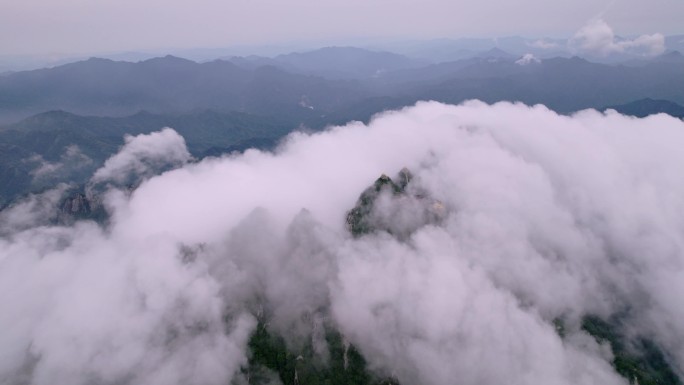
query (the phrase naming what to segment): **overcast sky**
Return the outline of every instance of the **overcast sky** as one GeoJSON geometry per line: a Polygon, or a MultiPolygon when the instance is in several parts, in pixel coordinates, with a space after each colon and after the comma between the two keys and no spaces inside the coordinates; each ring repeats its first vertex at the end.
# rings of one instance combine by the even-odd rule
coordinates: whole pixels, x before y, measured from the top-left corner
{"type": "Polygon", "coordinates": [[[68,54],[134,50],[223,47],[240,44],[263,44],[299,41],[341,41],[345,39],[382,38],[492,37],[518,35],[533,37],[569,37],[591,19],[600,17],[610,24],[617,34],[628,35],[659,33],[668,34],[684,33],[684,0],[582,0],[566,1],[530,0],[488,0],[470,1],[448,0],[199,0],[192,1],[156,0],[0,0],[0,54],[68,54]]]}

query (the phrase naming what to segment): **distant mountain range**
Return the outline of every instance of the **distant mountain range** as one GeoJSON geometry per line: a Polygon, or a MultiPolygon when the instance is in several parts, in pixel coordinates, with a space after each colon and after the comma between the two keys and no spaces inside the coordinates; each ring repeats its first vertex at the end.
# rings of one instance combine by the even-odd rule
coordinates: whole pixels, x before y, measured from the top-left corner
{"type": "Polygon", "coordinates": [[[53,68],[13,73],[0,77],[0,124],[13,122],[44,111],[63,110],[82,115],[125,116],[144,110],[161,114],[179,114],[208,109],[224,112],[237,111],[251,114],[271,116],[296,124],[342,110],[371,98],[386,97],[411,100],[428,99],[453,102],[476,98],[491,102],[502,100],[517,100],[529,103],[543,103],[563,113],[583,108],[620,104],[647,97],[684,103],[684,57],[675,52],[635,65],[610,65],[594,63],[578,58],[557,58],[542,60],[531,56],[524,61],[499,49],[490,50],[468,59],[429,65],[399,55],[345,47],[331,47],[306,53],[285,55],[271,59],[250,57],[199,63],[171,56],[130,63],[95,58],[53,68]]]}
{"type": "Polygon", "coordinates": [[[14,73],[0,78],[0,123],[24,118],[37,113],[53,110],[63,110],[85,115],[124,116],[143,110],[158,113],[182,113],[210,108],[219,111],[237,111],[267,115],[310,116],[312,108],[324,111],[336,108],[349,100],[355,100],[366,95],[361,84],[350,81],[337,81],[286,72],[271,65],[248,70],[226,61],[215,61],[202,64],[171,56],[135,63],[121,62],[95,58],[54,68],[14,73]],[[315,105],[306,101],[313,100],[315,105]]]}
{"type": "Polygon", "coordinates": [[[254,56],[200,63],[172,56],[160,57],[134,63],[95,58],[47,69],[11,73],[0,76],[0,205],[22,193],[46,187],[58,181],[81,182],[123,143],[124,134],[148,133],[169,125],[185,137],[190,151],[197,157],[217,155],[250,147],[271,148],[286,134],[300,128],[315,130],[353,120],[367,121],[376,113],[413,104],[420,100],[433,100],[457,104],[468,99],[479,99],[490,103],[505,100],[544,105],[563,114],[587,108],[612,108],[638,117],[661,112],[682,118],[684,101],[684,57],[678,52],[669,52],[656,58],[636,60],[620,65],[594,63],[577,57],[544,59],[529,55],[521,58],[496,47],[460,60],[431,64],[396,54],[348,47],[331,47],[323,49],[268,58],[254,56]],[[75,151],[90,162],[76,162],[79,166],[69,173],[66,166],[49,178],[35,171],[45,164],[56,170],[75,151]]]}
{"type": "Polygon", "coordinates": [[[311,75],[315,75],[333,79],[353,79],[375,77],[387,72],[424,66],[430,63],[426,61],[417,60],[401,55],[388,52],[373,51],[352,47],[328,47],[317,50],[299,53],[292,53],[269,58],[256,56],[242,57],[228,57],[222,59],[230,61],[237,65],[248,69],[266,65],[276,66],[284,70],[311,75]]]}
{"type": "MultiPolygon", "coordinates": [[[[117,61],[141,61],[169,54],[199,62],[213,61],[218,58],[248,57],[253,55],[271,60],[279,55],[286,56],[294,52],[305,54],[323,47],[348,46],[360,47],[366,50],[397,54],[416,60],[434,64],[471,58],[489,50],[496,48],[518,57],[528,54],[532,54],[539,58],[568,57],[579,54],[589,54],[578,52],[571,44],[571,38],[561,38],[508,36],[495,38],[445,38],[413,40],[371,40],[347,41],[342,44],[338,42],[318,43],[298,43],[274,45],[250,45],[216,48],[200,48],[142,52],[129,51],[105,53],[97,53],[84,56],[54,55],[0,55],[0,74],[9,71],[19,71],[58,66],[87,59],[90,55],[117,61]]],[[[585,56],[592,61],[611,63],[623,63],[630,60],[637,60],[642,57],[639,53],[617,52],[605,57],[601,56],[585,56]]],[[[666,51],[677,51],[684,52],[684,35],[673,35],[664,37],[664,47],[666,51]]],[[[616,36],[614,41],[623,41],[636,36],[620,37],[616,36]]]]}
{"type": "Polygon", "coordinates": [[[684,120],[684,106],[672,102],[667,100],[655,100],[648,98],[621,105],[607,107],[602,110],[612,109],[623,114],[639,117],[645,117],[650,115],[662,113],[670,115],[684,120]]]}

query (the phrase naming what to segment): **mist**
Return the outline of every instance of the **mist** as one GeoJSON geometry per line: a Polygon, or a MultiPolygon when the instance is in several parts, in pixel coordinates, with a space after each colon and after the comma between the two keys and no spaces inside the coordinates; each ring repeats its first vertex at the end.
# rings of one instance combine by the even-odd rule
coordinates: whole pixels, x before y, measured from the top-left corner
{"type": "Polygon", "coordinates": [[[327,348],[318,331],[321,323],[330,323],[362,353],[372,371],[396,378],[402,384],[628,384],[611,366],[612,352],[580,328],[583,315],[607,318],[620,313],[628,333],[656,340],[676,373],[684,370],[684,272],[684,232],[683,121],[663,114],[640,119],[616,113],[587,110],[566,117],[539,105],[469,102],[456,106],[430,102],[378,115],[367,124],[353,122],[317,133],[291,133],[273,153],[254,150],[196,161],[190,158],[183,139],[171,129],[126,139],[126,144],[91,178],[91,184],[134,178],[135,191],[109,183],[102,200],[110,216],[106,225],[80,220],[70,227],[52,224],[49,203],[57,201],[65,186],[34,195],[0,213],[0,384],[238,384],[251,353],[246,343],[265,313],[270,331],[282,334],[293,350],[310,340],[324,362],[327,348]],[[383,174],[393,176],[404,167],[413,175],[408,187],[444,208],[440,221],[419,220],[421,200],[382,198],[375,214],[408,231],[401,238],[380,228],[362,236],[353,237],[344,221],[363,191],[383,174]],[[563,337],[554,321],[564,320],[563,337]]]}

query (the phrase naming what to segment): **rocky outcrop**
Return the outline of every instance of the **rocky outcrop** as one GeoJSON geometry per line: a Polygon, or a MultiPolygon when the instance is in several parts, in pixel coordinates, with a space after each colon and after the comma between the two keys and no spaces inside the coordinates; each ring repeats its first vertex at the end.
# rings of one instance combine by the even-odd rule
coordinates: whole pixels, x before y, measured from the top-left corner
{"type": "Polygon", "coordinates": [[[404,167],[394,179],[383,174],[374,183],[361,194],[354,208],[347,213],[346,223],[349,231],[356,237],[380,231],[384,231],[403,240],[408,237],[416,230],[426,225],[440,223],[446,216],[446,208],[441,202],[430,197],[428,193],[412,183],[414,178],[409,170],[404,167]]]}
{"type": "Polygon", "coordinates": [[[84,194],[78,193],[65,199],[62,204],[60,208],[60,213],[64,215],[76,216],[89,214],[91,211],[91,207],[90,202],[84,194]]]}
{"type": "Polygon", "coordinates": [[[70,224],[78,220],[93,220],[99,222],[103,222],[107,220],[108,215],[101,202],[98,196],[88,196],[83,190],[71,190],[62,201],[58,209],[57,222],[60,224],[70,224]]]}

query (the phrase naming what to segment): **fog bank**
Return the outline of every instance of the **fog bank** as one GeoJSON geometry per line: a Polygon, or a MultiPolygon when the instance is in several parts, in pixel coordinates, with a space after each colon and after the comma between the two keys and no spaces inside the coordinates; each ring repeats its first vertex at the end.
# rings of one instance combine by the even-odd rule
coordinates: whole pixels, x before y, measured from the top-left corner
{"type": "MultiPolygon", "coordinates": [[[[580,329],[581,317],[591,314],[606,318],[620,313],[627,332],[655,340],[676,372],[684,369],[684,272],[684,151],[684,122],[662,114],[641,119],[590,110],[564,117],[541,106],[470,101],[458,106],[429,102],[377,116],[367,125],[355,122],[314,134],[292,133],[273,154],[255,150],[191,163],[183,139],[170,129],[126,140],[123,149],[94,174],[93,184],[134,174],[143,182],[131,193],[111,187],[103,199],[112,219],[106,228],[86,220],[69,227],[49,225],[49,205],[64,186],[0,212],[0,384],[225,384],[238,379],[250,353],[246,345],[259,317],[269,316],[269,329],[284,336],[293,349],[311,339],[324,356],[326,345],[316,334],[321,322],[333,324],[366,358],[373,371],[396,377],[401,384],[568,384],[627,384],[611,367],[611,350],[580,329]],[[444,219],[423,224],[404,238],[380,230],[352,238],[344,221],[364,189],[383,174],[393,176],[405,166],[414,175],[408,186],[444,207],[444,219]],[[160,162],[177,168],[155,176],[150,173],[160,162]],[[565,338],[561,338],[553,321],[563,319],[565,338]]],[[[377,207],[397,222],[415,223],[415,201],[403,200],[377,207]]]]}

